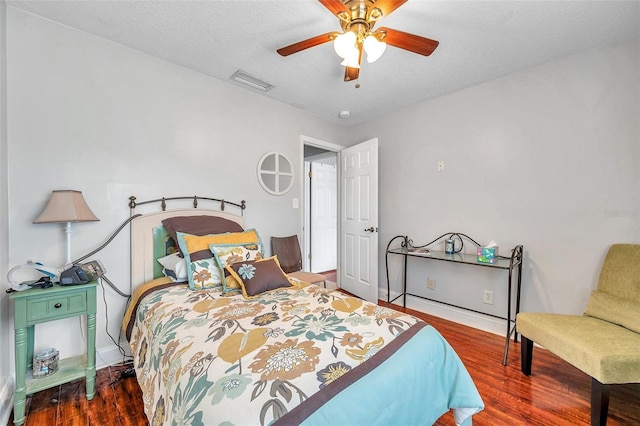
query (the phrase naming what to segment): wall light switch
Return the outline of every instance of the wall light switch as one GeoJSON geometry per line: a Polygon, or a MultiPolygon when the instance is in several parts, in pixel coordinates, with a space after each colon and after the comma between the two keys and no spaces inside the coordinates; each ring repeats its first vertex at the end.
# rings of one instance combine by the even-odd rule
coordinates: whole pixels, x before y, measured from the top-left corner
{"type": "Polygon", "coordinates": [[[292,206],[294,209],[298,209],[299,207],[299,202],[298,198],[293,198],[292,202],[292,206]]]}
{"type": "Polygon", "coordinates": [[[443,172],[445,169],[445,161],[443,160],[439,160],[437,163],[437,171],[439,172],[443,172]]]}

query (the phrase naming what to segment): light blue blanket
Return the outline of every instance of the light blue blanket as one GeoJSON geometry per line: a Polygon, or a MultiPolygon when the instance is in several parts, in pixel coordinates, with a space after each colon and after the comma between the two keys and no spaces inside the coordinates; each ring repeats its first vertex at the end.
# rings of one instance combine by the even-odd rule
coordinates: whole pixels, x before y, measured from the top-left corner
{"type": "Polygon", "coordinates": [[[483,402],[469,374],[457,355],[445,339],[431,325],[422,329],[409,341],[378,367],[359,380],[348,387],[305,420],[302,424],[306,426],[323,425],[431,425],[446,412],[452,409],[456,424],[469,426],[473,423],[471,416],[484,408],[483,402]],[[383,388],[386,392],[375,392],[383,388]]]}

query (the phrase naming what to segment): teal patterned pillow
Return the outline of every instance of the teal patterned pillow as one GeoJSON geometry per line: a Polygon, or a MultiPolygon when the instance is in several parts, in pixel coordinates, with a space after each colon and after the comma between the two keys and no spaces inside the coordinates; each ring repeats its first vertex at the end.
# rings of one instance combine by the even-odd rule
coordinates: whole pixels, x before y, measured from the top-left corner
{"type": "MultiPolygon", "coordinates": [[[[218,267],[224,271],[224,268],[235,263],[245,261],[251,261],[263,259],[264,255],[264,251],[262,243],[235,244],[214,244],[210,245],[210,251],[214,254],[218,267]]],[[[241,286],[239,282],[226,271],[222,275],[223,292],[234,292],[241,291],[241,286]]]]}
{"type": "Polygon", "coordinates": [[[184,256],[188,270],[189,285],[191,289],[211,289],[222,290],[224,282],[224,265],[221,266],[209,247],[210,244],[224,244],[228,245],[243,244],[261,244],[259,235],[255,229],[251,229],[243,232],[235,232],[200,236],[178,232],[177,237],[180,249],[184,256]]]}
{"type": "Polygon", "coordinates": [[[196,253],[189,253],[184,237],[185,234],[178,232],[177,235],[178,239],[178,243],[183,254],[187,268],[188,281],[190,288],[195,290],[204,289],[210,289],[221,290],[223,287],[222,276],[223,274],[212,254],[208,257],[192,260],[190,255],[196,253]]]}

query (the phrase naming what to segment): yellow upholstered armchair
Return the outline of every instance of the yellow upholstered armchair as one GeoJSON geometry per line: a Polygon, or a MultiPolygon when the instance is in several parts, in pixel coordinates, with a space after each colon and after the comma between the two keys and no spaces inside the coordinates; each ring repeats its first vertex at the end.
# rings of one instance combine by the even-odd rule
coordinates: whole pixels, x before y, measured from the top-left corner
{"type": "Polygon", "coordinates": [[[608,409],[610,389],[614,384],[640,383],[640,245],[624,244],[615,244],[610,247],[601,270],[597,290],[592,292],[586,310],[582,316],[545,313],[519,313],[516,320],[517,330],[522,335],[521,352],[521,370],[526,376],[531,374],[533,348],[533,342],[537,343],[569,363],[591,376],[591,425],[606,425],[608,409]]]}

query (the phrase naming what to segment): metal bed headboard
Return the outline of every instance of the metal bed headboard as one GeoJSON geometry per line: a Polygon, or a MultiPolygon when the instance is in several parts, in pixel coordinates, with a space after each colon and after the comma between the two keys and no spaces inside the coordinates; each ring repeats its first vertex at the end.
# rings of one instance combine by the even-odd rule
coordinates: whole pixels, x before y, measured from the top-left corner
{"type": "Polygon", "coordinates": [[[224,211],[227,204],[240,208],[240,213],[243,217],[246,206],[246,202],[244,199],[239,203],[230,202],[223,199],[204,197],[200,197],[196,195],[195,196],[173,197],[164,197],[157,199],[138,202],[136,197],[134,196],[129,197],[130,216],[134,215],[135,208],[142,205],[156,203],[160,202],[162,211],[166,211],[167,205],[167,201],[178,200],[193,200],[193,208],[198,208],[198,201],[203,200],[216,202],[220,202],[220,211],[224,211]]]}

